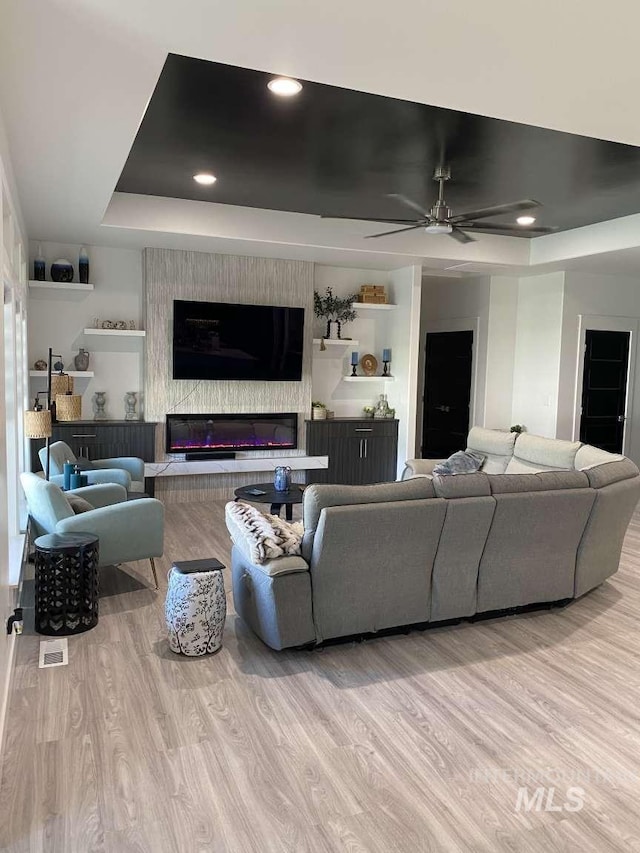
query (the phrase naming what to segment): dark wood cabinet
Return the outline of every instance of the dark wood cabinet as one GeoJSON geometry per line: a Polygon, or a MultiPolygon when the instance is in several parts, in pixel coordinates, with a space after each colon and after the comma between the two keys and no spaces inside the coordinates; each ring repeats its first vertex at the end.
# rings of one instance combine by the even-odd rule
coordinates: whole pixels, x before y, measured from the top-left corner
{"type": "MultiPolygon", "coordinates": [[[[96,459],[129,456],[138,457],[149,463],[155,460],[155,437],[156,423],[139,421],[75,421],[53,423],[51,442],[63,441],[70,446],[75,455],[91,459],[96,459]]],[[[31,440],[31,458],[33,471],[42,470],[37,451],[44,446],[44,441],[31,440]]]]}
{"type": "Polygon", "coordinates": [[[306,445],[308,456],[327,455],[329,459],[329,469],[311,470],[307,471],[307,483],[365,484],[394,481],[396,477],[398,420],[392,419],[343,419],[311,420],[306,422],[306,445]]]}

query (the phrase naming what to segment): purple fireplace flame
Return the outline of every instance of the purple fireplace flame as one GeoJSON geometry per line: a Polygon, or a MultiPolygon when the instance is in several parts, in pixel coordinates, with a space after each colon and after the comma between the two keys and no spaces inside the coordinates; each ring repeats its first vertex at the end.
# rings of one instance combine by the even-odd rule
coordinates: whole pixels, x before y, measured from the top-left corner
{"type": "Polygon", "coordinates": [[[218,452],[242,450],[250,450],[293,449],[297,447],[297,413],[280,413],[276,414],[226,414],[166,415],[166,452],[171,453],[196,452],[218,452]]]}

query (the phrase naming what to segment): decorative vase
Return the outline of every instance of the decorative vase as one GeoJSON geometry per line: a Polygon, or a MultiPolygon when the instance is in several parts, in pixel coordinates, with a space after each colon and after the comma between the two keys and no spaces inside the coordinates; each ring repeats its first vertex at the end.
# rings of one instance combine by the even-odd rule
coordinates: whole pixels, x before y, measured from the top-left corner
{"type": "Polygon", "coordinates": [[[44,257],[42,255],[41,245],[38,244],[36,256],[34,260],[34,281],[45,281],[46,275],[46,265],[44,257]]]}
{"type": "Polygon", "coordinates": [[[133,391],[128,391],[125,395],[125,421],[137,420],[138,416],[136,412],[137,398],[137,392],[133,391]]]}
{"type": "Polygon", "coordinates": [[[74,273],[74,269],[71,263],[65,259],[57,259],[51,266],[51,278],[53,282],[60,283],[65,283],[72,282],[74,273]]]}
{"type": "Polygon", "coordinates": [[[83,372],[87,371],[89,367],[90,355],[84,348],[80,348],[78,354],[74,358],[74,364],[77,371],[83,372]]]}
{"type": "Polygon", "coordinates": [[[83,246],[80,251],[79,256],[79,263],[78,267],[80,283],[87,284],[89,281],[89,258],[86,250],[83,246]]]}
{"type": "Polygon", "coordinates": [[[93,398],[94,410],[94,420],[105,420],[106,418],[105,408],[106,400],[106,391],[96,391],[93,398]]]}
{"type": "Polygon", "coordinates": [[[274,473],[274,487],[276,491],[285,492],[289,491],[291,483],[291,468],[288,466],[276,466],[274,473]]]}

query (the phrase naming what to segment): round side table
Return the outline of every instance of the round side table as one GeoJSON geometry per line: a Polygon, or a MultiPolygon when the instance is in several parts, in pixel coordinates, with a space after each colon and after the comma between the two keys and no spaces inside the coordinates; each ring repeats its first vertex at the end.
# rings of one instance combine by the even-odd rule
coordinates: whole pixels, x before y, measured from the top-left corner
{"type": "Polygon", "coordinates": [[[98,568],[99,538],[89,533],[71,534],[49,534],[38,537],[35,542],[35,629],[40,634],[60,636],[82,633],[94,627],[98,622],[98,568]]]}
{"type": "Polygon", "coordinates": [[[168,575],[168,586],[165,604],[165,613],[170,649],[176,653],[191,656],[197,656],[215,652],[221,647],[226,613],[226,598],[222,570],[226,567],[215,558],[175,562],[168,575]]]}

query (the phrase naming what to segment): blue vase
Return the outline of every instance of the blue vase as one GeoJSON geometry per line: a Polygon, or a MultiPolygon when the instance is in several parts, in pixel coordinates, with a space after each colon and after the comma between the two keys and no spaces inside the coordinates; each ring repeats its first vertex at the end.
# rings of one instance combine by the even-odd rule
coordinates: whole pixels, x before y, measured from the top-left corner
{"type": "Polygon", "coordinates": [[[274,474],[274,486],[275,490],[284,492],[289,491],[291,483],[291,468],[288,466],[276,466],[274,474]]]}
{"type": "Polygon", "coordinates": [[[64,259],[57,259],[51,266],[51,278],[53,282],[62,283],[68,283],[73,281],[74,269],[71,263],[64,259]]]}

